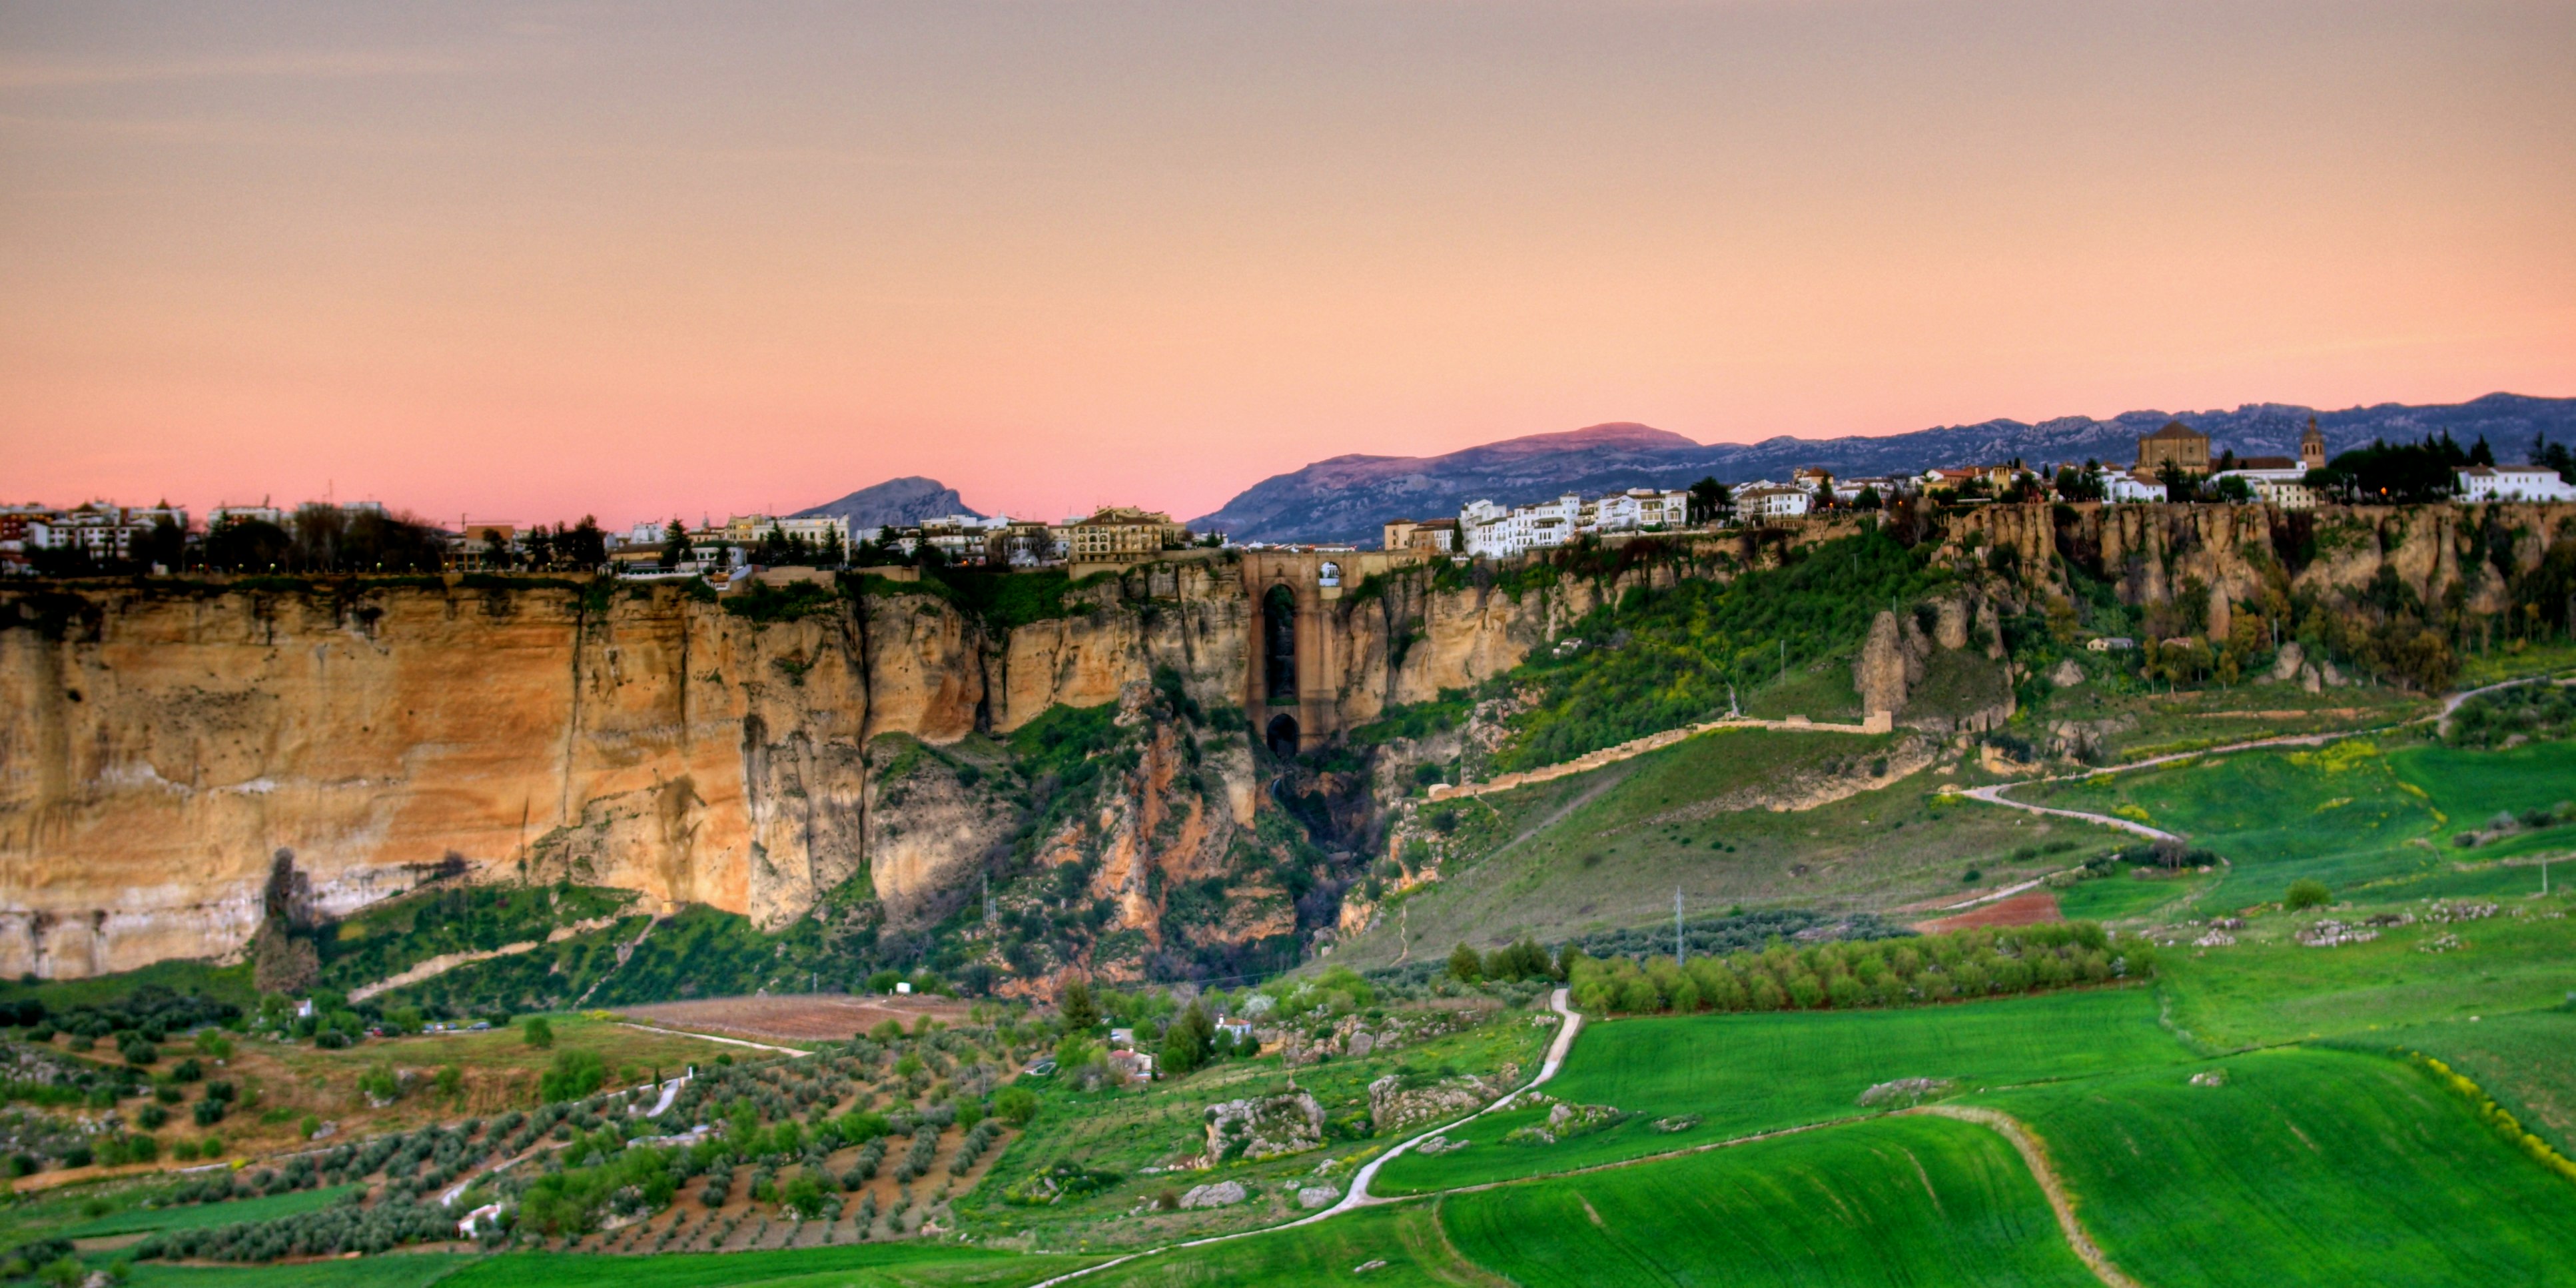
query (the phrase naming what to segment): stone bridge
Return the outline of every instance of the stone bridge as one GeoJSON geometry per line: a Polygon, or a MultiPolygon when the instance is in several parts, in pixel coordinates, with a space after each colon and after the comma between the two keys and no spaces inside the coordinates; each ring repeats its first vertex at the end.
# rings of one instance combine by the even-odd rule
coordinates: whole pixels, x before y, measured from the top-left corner
{"type": "Polygon", "coordinates": [[[1245,588],[1254,608],[1253,636],[1244,688],[1244,708],[1258,733],[1274,753],[1285,756],[1322,745],[1341,731],[1342,705],[1336,677],[1344,673],[1344,661],[1334,651],[1347,646],[1327,606],[1368,576],[1422,561],[1420,552],[1245,550],[1240,561],[1245,588]]]}

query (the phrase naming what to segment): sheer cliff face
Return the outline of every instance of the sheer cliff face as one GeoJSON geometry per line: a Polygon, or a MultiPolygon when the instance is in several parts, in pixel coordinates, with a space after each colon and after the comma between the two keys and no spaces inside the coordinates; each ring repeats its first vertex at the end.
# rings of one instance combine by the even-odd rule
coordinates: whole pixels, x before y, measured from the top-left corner
{"type": "Polygon", "coordinates": [[[571,589],[479,591],[395,587],[339,599],[301,594],[92,591],[52,628],[0,629],[0,908],[0,970],[69,977],[236,950],[257,925],[259,892],[275,851],[290,851],[324,912],[344,912],[406,889],[443,861],[493,875],[566,876],[635,888],[660,901],[702,901],[775,921],[856,869],[857,745],[869,707],[857,633],[848,617],[755,627],[666,591],[620,592],[588,605],[571,589]]]}
{"type": "MultiPolygon", "coordinates": [[[[924,794],[872,814],[868,748],[884,734],[949,744],[979,729],[1003,735],[1053,706],[1106,704],[1169,666],[1208,708],[1240,703],[1246,655],[1244,595],[1222,570],[1200,568],[1152,600],[1121,602],[1119,585],[1094,586],[1087,611],[998,634],[930,595],[869,598],[800,620],[757,624],[664,587],[474,589],[433,585],[274,592],[115,587],[0,595],[0,972],[69,978],[239,950],[258,926],[261,892],[276,852],[289,851],[322,913],[341,914],[409,889],[442,864],[488,879],[574,880],[634,889],[665,906],[705,902],[773,927],[810,910],[822,893],[862,873],[895,916],[977,873],[1017,820],[1004,803],[924,794]]],[[[1249,816],[1255,791],[1248,771],[1228,778],[1229,815],[1249,816]]]]}

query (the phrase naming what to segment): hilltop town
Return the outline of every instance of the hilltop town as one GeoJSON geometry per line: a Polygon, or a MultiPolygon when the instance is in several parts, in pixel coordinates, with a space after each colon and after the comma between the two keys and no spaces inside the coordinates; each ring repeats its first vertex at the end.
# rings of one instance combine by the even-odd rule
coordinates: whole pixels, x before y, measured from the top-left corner
{"type": "MultiPolygon", "coordinates": [[[[384,503],[218,504],[196,525],[185,508],[99,500],[62,509],[30,503],[0,504],[0,575],[303,571],[604,572],[640,579],[705,578],[720,588],[772,568],[851,569],[880,572],[911,567],[1068,568],[1076,578],[1194,549],[1223,549],[1235,544],[1223,530],[1194,533],[1164,512],[1115,505],[1054,522],[962,513],[855,530],[845,516],[746,514],[689,525],[676,518],[607,532],[594,517],[550,525],[460,517],[452,524],[389,511],[384,503]]],[[[1658,534],[1876,511],[1916,503],[1953,507],[2025,503],[2260,504],[2291,512],[2331,502],[2549,502],[2576,499],[2567,446],[2536,441],[2531,462],[2500,464],[2483,437],[2465,449],[2448,438],[2369,446],[2330,458],[2313,416],[2293,458],[2212,453],[2210,437],[2177,420],[2138,438],[2133,460],[1929,465],[1916,473],[1839,477],[1818,466],[1794,469],[1785,480],[1705,478],[1686,489],[1633,487],[1588,497],[1575,492],[1533,501],[1471,500],[1453,517],[1386,517],[1377,550],[1505,560],[1613,534],[1658,534]]],[[[1246,548],[1356,553],[1359,544],[1254,542],[1246,548]]]]}

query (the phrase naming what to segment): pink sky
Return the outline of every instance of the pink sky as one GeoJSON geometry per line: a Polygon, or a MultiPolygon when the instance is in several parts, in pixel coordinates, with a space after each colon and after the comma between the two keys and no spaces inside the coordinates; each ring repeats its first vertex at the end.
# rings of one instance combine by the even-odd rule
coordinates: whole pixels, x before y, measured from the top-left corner
{"type": "Polygon", "coordinates": [[[437,517],[631,519],[804,506],[898,474],[940,477],[982,510],[1054,516],[1110,501],[1202,514],[1261,477],[1342,452],[1414,454],[1609,420],[1640,420],[1705,441],[1906,431],[1938,423],[2285,401],[2327,406],[2576,390],[2576,5],[2473,3],[1432,2],[939,4],[0,7],[0,500],[378,498],[437,517]]]}

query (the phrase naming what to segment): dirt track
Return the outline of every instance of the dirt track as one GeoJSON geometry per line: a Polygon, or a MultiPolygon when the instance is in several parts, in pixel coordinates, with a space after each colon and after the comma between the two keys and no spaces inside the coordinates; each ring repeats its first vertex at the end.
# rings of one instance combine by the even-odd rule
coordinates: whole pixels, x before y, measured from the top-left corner
{"type": "Polygon", "coordinates": [[[2063,920],[2055,892],[2041,890],[2016,895],[1949,916],[1914,923],[1913,928],[1926,933],[1980,927],[2020,926],[2063,920]]]}
{"type": "Polygon", "coordinates": [[[838,994],[752,996],[659,1003],[620,1008],[621,1013],[633,1019],[675,1029],[688,1029],[789,1042],[844,1041],[891,1018],[909,1028],[919,1016],[928,1015],[948,1024],[964,1019],[969,1005],[953,999],[927,996],[857,996],[838,994]]]}
{"type": "Polygon", "coordinates": [[[2142,1288],[2137,1282],[2113,1265],[2078,1222],[2072,1201],[2038,1138],[2018,1120],[1997,1110],[1955,1105],[1929,1105],[1901,1112],[1947,1117],[1984,1126],[2004,1137],[2015,1149],[2042,1190],[2074,1252],[2107,1288],[2142,1288]]]}

